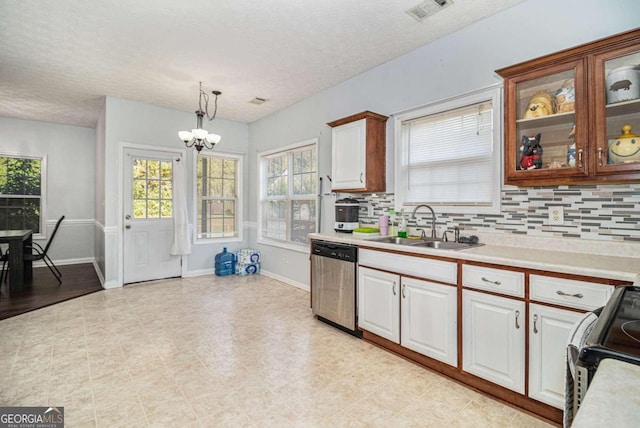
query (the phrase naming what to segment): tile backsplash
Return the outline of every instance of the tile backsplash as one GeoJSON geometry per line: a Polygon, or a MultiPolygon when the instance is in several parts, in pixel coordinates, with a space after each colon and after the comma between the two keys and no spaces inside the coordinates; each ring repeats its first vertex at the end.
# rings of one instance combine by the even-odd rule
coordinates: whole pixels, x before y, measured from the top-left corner
{"type": "MultiPolygon", "coordinates": [[[[447,228],[457,226],[466,231],[487,231],[543,237],[562,237],[617,241],[640,242],[640,183],[625,184],[519,188],[503,189],[501,193],[501,215],[441,213],[437,214],[436,226],[439,235],[447,228]],[[553,206],[562,206],[564,213],[564,225],[550,225],[548,220],[549,208],[553,206]]],[[[394,194],[354,194],[350,196],[360,201],[360,225],[377,225],[378,217],[389,212],[394,206],[394,194]]],[[[408,219],[409,228],[430,226],[430,213],[418,211],[415,219],[408,219]]]]}

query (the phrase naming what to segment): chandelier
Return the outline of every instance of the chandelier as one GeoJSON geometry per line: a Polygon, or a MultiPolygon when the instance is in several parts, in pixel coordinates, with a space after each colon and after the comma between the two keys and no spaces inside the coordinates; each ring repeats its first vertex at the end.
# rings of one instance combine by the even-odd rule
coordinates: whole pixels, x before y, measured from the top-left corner
{"type": "Polygon", "coordinates": [[[216,134],[210,133],[207,130],[203,129],[203,117],[207,117],[210,121],[214,121],[217,111],[217,99],[221,92],[216,90],[212,91],[212,94],[215,95],[214,104],[214,111],[211,117],[208,112],[209,95],[202,90],[202,82],[200,82],[199,97],[199,108],[195,112],[197,116],[197,128],[190,131],[180,131],[178,134],[179,138],[184,142],[187,148],[195,147],[198,152],[205,148],[212,150],[217,143],[221,141],[221,136],[216,134]],[[204,98],[204,112],[202,103],[204,98]]]}

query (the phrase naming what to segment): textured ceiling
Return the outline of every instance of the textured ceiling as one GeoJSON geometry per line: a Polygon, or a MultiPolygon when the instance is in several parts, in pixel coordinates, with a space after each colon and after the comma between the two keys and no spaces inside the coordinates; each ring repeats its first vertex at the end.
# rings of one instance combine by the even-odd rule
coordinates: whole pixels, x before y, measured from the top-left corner
{"type": "Polygon", "coordinates": [[[113,96],[191,112],[197,108],[198,82],[202,81],[206,90],[220,89],[218,117],[250,123],[274,112],[523,0],[454,0],[453,4],[421,22],[415,20],[404,11],[419,4],[420,0],[272,0],[266,1],[228,0],[0,0],[0,116],[94,127],[105,95],[113,96]],[[267,102],[259,106],[248,102],[256,97],[267,98],[267,102]]]}

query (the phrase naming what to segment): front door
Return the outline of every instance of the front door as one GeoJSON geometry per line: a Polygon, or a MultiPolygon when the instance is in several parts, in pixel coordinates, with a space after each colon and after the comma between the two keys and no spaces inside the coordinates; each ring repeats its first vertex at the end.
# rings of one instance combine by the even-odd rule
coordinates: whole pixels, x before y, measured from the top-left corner
{"type": "Polygon", "coordinates": [[[181,272],[181,257],[169,255],[174,237],[173,204],[173,176],[174,164],[179,155],[167,152],[136,149],[124,149],[124,181],[123,221],[124,227],[123,252],[124,284],[180,276],[181,272]]]}

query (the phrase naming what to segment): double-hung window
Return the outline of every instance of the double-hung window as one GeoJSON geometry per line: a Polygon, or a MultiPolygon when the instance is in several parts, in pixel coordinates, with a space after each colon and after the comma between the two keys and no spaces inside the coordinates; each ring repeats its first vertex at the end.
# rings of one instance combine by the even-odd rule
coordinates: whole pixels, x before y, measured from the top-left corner
{"type": "Polygon", "coordinates": [[[241,227],[242,223],[241,212],[241,172],[242,156],[215,154],[217,155],[198,154],[196,158],[196,205],[195,209],[197,218],[196,240],[232,240],[241,239],[241,227]]]}
{"type": "Polygon", "coordinates": [[[317,230],[317,153],[317,138],[281,149],[261,153],[257,156],[260,167],[260,203],[259,226],[259,241],[273,244],[287,246],[291,243],[296,244],[305,244],[309,243],[307,235],[317,230]]]}
{"type": "Polygon", "coordinates": [[[44,197],[46,193],[45,181],[46,173],[46,157],[37,157],[6,155],[0,155],[0,229],[32,229],[35,238],[42,238],[46,229],[44,225],[45,219],[43,214],[45,202],[44,197]]]}
{"type": "Polygon", "coordinates": [[[397,206],[408,205],[428,204],[440,212],[463,213],[498,213],[500,198],[500,161],[501,129],[500,88],[493,88],[433,104],[417,110],[398,115],[395,122],[397,147],[396,160],[397,206]]]}

